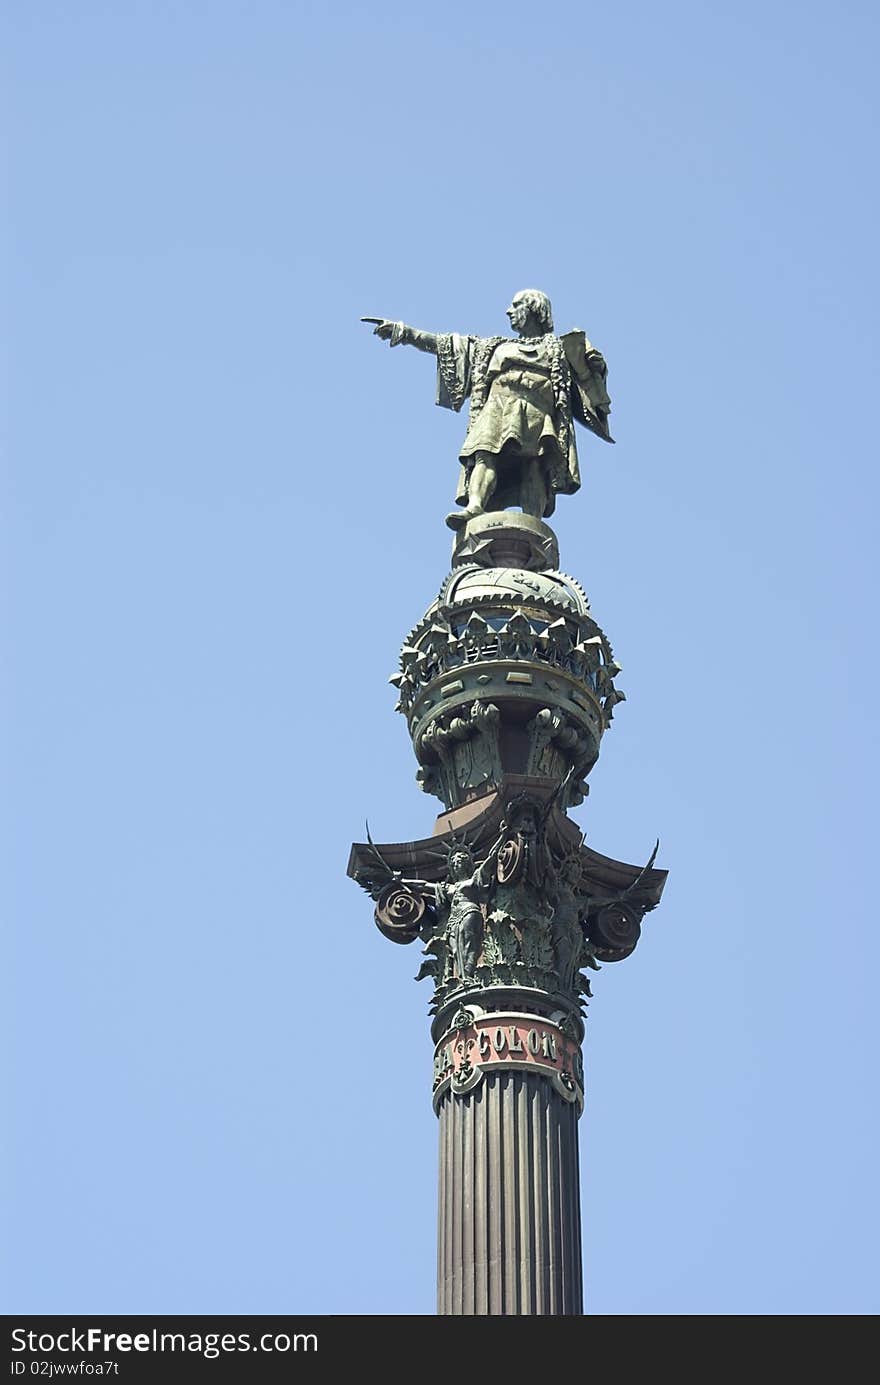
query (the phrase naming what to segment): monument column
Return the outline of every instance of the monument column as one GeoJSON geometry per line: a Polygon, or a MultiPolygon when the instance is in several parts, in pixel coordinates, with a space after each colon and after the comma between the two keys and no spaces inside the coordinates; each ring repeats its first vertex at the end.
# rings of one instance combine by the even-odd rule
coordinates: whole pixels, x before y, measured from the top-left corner
{"type": "MultiPolygon", "coordinates": [[[[564,1036],[552,1022],[532,1014],[488,1013],[477,1024],[448,1031],[439,1046],[463,1044],[465,1052],[482,1034],[497,1061],[484,1065],[481,1081],[454,1092],[449,1083],[436,1101],[440,1130],[438,1221],[438,1312],[442,1314],[580,1314],[582,1310],[581,1257],[578,1162],[578,1121],[581,1107],[580,1088],[562,1089],[557,1071],[529,1071],[517,1048],[531,1055],[536,1047],[535,1068],[561,1048],[564,1036]]],[[[569,1040],[573,1059],[577,1041],[569,1040]]]]}
{"type": "Polygon", "coordinates": [[[433,1102],[439,1120],[438,1313],[453,1315],[576,1315],[583,1312],[577,1123],[584,1108],[582,1041],[590,972],[630,955],[639,940],[641,920],[660,900],[666,873],[653,867],[657,848],[641,869],[594,852],[567,813],[588,794],[587,779],[622,693],[614,686],[619,667],[578,581],[560,570],[556,536],[538,514],[514,512],[502,504],[552,510],[553,493],[579,485],[572,422],[575,418],[608,440],[604,363],[581,332],[555,338],[545,296],[529,291],[514,298],[509,314],[520,340],[441,337],[375,318],[377,334],[438,355],[438,400],[457,408],[469,392],[473,400],[458,500],[467,507],[447,520],[456,531],[451,568],[434,600],[404,642],[394,683],[418,764],[417,782],[444,804],[430,838],[394,844],[355,843],[348,872],[373,897],[377,927],[392,942],[423,944],[418,978],[432,982],[433,1102]],[[519,429],[519,448],[509,449],[509,430],[519,429]],[[506,437],[495,455],[488,446],[499,432],[506,437]],[[485,446],[467,452],[472,437],[485,446]]]}

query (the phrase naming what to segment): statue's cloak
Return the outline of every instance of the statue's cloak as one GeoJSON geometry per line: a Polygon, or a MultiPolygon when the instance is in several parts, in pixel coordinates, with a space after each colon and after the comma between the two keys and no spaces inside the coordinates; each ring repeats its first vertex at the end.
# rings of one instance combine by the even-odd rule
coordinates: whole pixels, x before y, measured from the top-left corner
{"type": "MultiPolygon", "coordinates": [[[[594,348],[582,330],[575,329],[559,337],[570,372],[571,411],[574,418],[606,441],[613,442],[608,427],[611,402],[606,388],[607,366],[600,352],[594,348]]],[[[480,354],[486,354],[486,366],[493,350],[506,338],[481,339],[452,333],[438,336],[436,404],[458,412],[471,393],[474,365],[480,354]]]]}

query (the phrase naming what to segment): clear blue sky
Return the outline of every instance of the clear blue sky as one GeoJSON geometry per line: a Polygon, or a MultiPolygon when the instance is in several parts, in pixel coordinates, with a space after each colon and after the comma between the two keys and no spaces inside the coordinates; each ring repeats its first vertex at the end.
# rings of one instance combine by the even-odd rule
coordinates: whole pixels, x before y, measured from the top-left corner
{"type": "Polygon", "coordinates": [[[512,291],[535,284],[552,296],[558,329],[581,325],[608,356],[616,450],[580,435],[584,490],[557,510],[564,567],[582,580],[623,667],[626,693],[577,819],[597,851],[641,862],[659,833],[670,883],[633,959],[596,977],[586,1052],[589,1103],[581,1126],[585,1261],[589,1310],[609,1314],[876,1313],[877,1175],[876,735],[877,7],[866,3],[694,3],[361,5],[258,0],[15,0],[6,8],[10,204],[3,253],[11,353],[3,516],[4,921],[9,1091],[6,1312],[433,1312],[436,1154],[425,983],[416,987],[417,949],[392,948],[373,928],[370,902],[344,876],[348,848],[368,817],[379,841],[428,835],[437,805],[418,791],[407,733],[387,683],[401,641],[445,576],[461,419],[433,408],[432,362],[371,338],[360,314],[398,316],[426,328],[496,333],[512,291]]]}

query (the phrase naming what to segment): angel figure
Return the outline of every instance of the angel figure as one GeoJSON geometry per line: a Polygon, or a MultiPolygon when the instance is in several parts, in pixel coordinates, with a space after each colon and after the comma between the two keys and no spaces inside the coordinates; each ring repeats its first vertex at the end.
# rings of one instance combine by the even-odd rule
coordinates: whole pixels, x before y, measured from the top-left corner
{"type": "Polygon", "coordinates": [[[558,868],[551,863],[547,876],[547,891],[552,908],[551,935],[560,990],[567,992],[573,990],[575,974],[581,965],[586,936],[582,921],[589,908],[578,892],[582,877],[582,866],[577,852],[572,852],[562,860],[558,868]]]}
{"type": "MultiPolygon", "coordinates": [[[[594,947],[588,939],[587,929],[589,917],[614,905],[629,903],[647,873],[651,870],[659,848],[658,840],[648,861],[628,887],[611,895],[600,897],[581,893],[583,870],[579,850],[572,851],[557,865],[551,862],[547,874],[547,890],[552,909],[551,934],[561,990],[574,990],[576,974],[582,965],[599,970],[594,947]]],[[[585,993],[590,994],[588,985],[585,993]]]]}
{"type": "Polygon", "coordinates": [[[448,928],[457,974],[462,981],[473,978],[482,946],[484,921],[482,903],[488,899],[494,878],[494,868],[503,840],[503,836],[497,840],[482,863],[478,867],[469,848],[464,845],[453,848],[449,858],[448,879],[434,887],[438,907],[448,909],[448,928]]]}
{"type": "Polygon", "coordinates": [[[463,981],[473,979],[483,940],[483,904],[488,898],[494,882],[496,860],[508,834],[504,829],[481,864],[477,865],[472,849],[462,840],[455,840],[447,853],[447,877],[439,882],[405,878],[401,872],[392,870],[383,859],[368,834],[368,839],[380,870],[376,878],[361,883],[381,903],[376,913],[378,922],[380,909],[401,914],[408,911],[412,919],[409,941],[417,937],[423,909],[419,912],[418,901],[428,900],[436,912],[446,916],[446,936],[457,976],[463,981]],[[412,901],[402,908],[401,901],[412,901]]]}

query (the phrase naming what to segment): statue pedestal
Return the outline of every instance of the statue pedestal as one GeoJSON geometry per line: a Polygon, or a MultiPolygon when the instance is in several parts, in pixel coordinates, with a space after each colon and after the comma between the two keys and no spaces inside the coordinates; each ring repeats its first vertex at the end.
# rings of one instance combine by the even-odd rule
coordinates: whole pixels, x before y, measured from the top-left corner
{"type": "Polygon", "coordinates": [[[452,563],[453,569],[464,564],[541,571],[559,568],[558,542],[552,529],[541,520],[531,515],[512,511],[489,511],[470,520],[457,536],[453,545],[452,563]]]}

